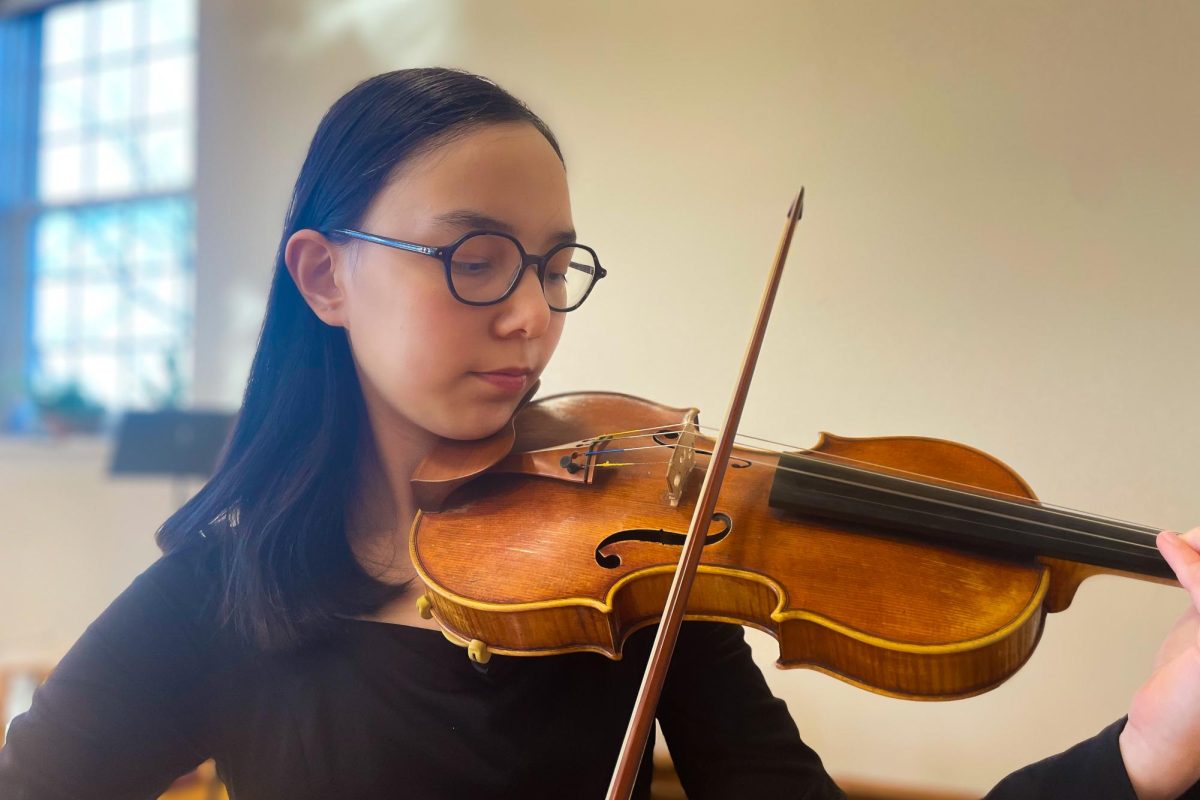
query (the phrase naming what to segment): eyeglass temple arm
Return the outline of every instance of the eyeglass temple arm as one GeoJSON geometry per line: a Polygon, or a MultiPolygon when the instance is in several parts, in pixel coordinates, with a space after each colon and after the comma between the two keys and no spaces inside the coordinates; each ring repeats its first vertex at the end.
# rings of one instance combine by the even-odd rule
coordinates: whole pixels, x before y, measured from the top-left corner
{"type": "Polygon", "coordinates": [[[408,251],[437,257],[441,255],[442,248],[426,246],[394,239],[374,235],[351,229],[344,229],[340,228],[330,231],[336,233],[362,240],[408,251]]]}

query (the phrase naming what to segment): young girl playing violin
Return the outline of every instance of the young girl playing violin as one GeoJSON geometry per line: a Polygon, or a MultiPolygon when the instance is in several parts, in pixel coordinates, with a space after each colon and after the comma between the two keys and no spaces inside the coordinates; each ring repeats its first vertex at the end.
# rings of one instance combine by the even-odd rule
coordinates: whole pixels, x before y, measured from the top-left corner
{"type": "MultiPolygon", "coordinates": [[[[30,711],[16,720],[0,759],[0,798],[147,798],[211,756],[234,798],[599,798],[608,784],[649,648],[648,632],[633,634],[620,662],[589,654],[493,659],[483,669],[414,610],[406,536],[416,509],[409,478],[437,440],[485,438],[505,425],[547,365],[567,321],[603,275],[595,250],[576,240],[562,152],[544,122],[490,80],[451,70],[417,68],[366,80],[335,103],[321,122],[299,175],[284,226],[262,333],[229,449],[213,479],[159,530],[160,557],[92,624],[37,693],[30,711]]],[[[684,626],[657,714],[689,798],[836,798],[842,796],[756,668],[738,625],[691,621],[684,626]]],[[[1200,780],[1200,615],[1191,609],[1164,644],[1157,668],[1133,700],[1129,716],[1073,749],[1008,776],[988,795],[994,798],[1174,798],[1200,780]]],[[[1200,607],[1200,528],[1182,536],[1161,534],[1159,547],[1200,607]]],[[[643,768],[635,796],[647,797],[651,769],[643,768]]]]}

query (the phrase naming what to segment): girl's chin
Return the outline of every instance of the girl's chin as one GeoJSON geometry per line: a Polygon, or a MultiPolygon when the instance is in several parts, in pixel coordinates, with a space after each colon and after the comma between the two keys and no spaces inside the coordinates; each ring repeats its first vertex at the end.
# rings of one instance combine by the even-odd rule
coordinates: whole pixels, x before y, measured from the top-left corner
{"type": "Polygon", "coordinates": [[[443,430],[435,432],[444,438],[465,441],[485,439],[505,429],[508,425],[512,416],[512,408],[505,410],[494,410],[490,412],[478,412],[470,416],[452,420],[443,430]]]}

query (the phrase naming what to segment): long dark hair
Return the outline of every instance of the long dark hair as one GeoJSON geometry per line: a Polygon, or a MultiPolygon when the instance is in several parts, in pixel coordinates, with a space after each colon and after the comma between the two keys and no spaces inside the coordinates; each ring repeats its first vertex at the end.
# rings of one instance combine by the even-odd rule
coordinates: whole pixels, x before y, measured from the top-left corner
{"type": "Polygon", "coordinates": [[[355,228],[400,163],[484,124],[525,121],[539,129],[562,159],[561,151],[550,129],[520,101],[488,79],[454,69],[428,68],[395,71],[365,80],[337,101],[320,122],[297,180],[281,236],[264,320],[240,412],[219,467],[201,491],[163,523],[155,539],[165,554],[193,545],[215,546],[220,552],[223,619],[248,641],[266,650],[290,650],[329,630],[338,616],[370,612],[403,589],[383,584],[365,572],[356,561],[345,533],[345,509],[352,495],[355,458],[365,410],[345,331],[322,324],[303,300],[284,264],[284,246],[297,229],[355,228]]]}

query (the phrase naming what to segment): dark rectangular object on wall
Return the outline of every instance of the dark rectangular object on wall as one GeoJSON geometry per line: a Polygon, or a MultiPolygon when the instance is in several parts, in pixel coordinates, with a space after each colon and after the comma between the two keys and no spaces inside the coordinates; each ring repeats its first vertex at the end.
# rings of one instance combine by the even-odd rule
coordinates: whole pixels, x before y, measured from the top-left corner
{"type": "Polygon", "coordinates": [[[129,412],[124,415],[118,427],[115,450],[110,468],[112,474],[166,475],[207,477],[212,473],[230,432],[236,415],[228,412],[183,410],[168,410],[149,412],[129,412]]]}

